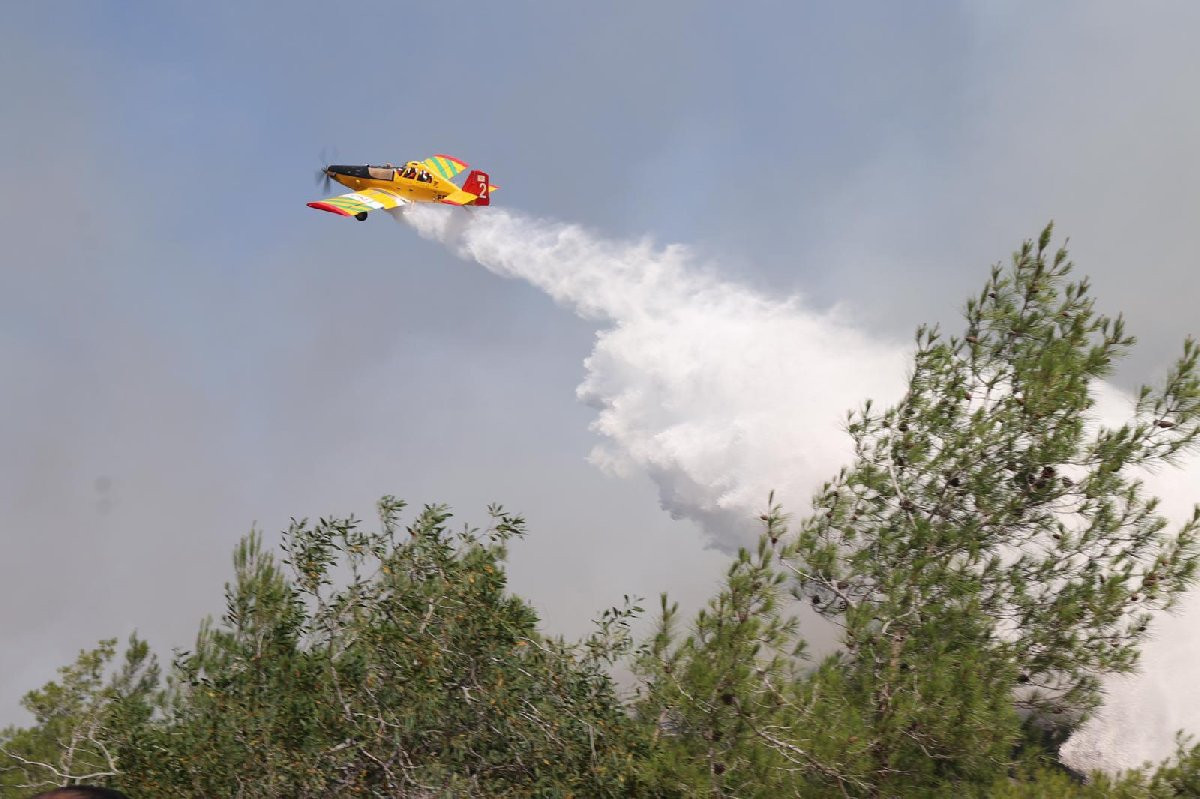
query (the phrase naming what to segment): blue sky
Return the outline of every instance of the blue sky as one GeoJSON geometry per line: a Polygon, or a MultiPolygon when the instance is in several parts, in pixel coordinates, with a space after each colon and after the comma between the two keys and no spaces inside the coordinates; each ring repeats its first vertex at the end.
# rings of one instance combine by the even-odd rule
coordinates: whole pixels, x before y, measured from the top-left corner
{"type": "Polygon", "coordinates": [[[690,243],[724,276],[774,294],[800,294],[815,308],[837,305],[865,331],[902,340],[922,320],[951,320],[994,263],[1053,216],[1108,310],[1125,309],[1145,344],[1122,379],[1153,377],[1196,325],[1198,176],[1197,15],[1194,5],[1090,3],[751,3],[555,4],[42,2],[6,6],[0,31],[1,152],[8,163],[0,215],[0,371],[0,532],[7,551],[0,568],[0,721],[19,718],[15,701],[82,646],[138,628],[162,649],[187,645],[201,615],[218,610],[232,544],[255,522],[273,534],[292,516],[369,512],[379,494],[453,503],[466,519],[482,520],[485,502],[500,501],[529,515],[533,537],[514,551],[514,588],[537,601],[550,628],[573,633],[622,593],[704,595],[722,564],[689,523],[669,519],[645,478],[607,478],[587,463],[594,412],[574,400],[596,330],[523,283],[499,280],[383,218],[360,225],[308,210],[323,152],[347,163],[398,161],[444,151],[487,169],[502,188],[494,201],[531,215],[581,223],[604,236],[690,243]]]}

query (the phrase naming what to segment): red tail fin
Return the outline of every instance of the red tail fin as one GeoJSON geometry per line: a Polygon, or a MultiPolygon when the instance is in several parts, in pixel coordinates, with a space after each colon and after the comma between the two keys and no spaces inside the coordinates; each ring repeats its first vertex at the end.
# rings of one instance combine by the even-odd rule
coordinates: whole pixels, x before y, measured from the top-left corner
{"type": "Polygon", "coordinates": [[[473,170],[469,174],[463,184],[462,189],[472,194],[476,195],[478,199],[474,200],[469,204],[480,206],[486,206],[490,205],[490,190],[489,177],[487,173],[477,170],[473,170]]]}

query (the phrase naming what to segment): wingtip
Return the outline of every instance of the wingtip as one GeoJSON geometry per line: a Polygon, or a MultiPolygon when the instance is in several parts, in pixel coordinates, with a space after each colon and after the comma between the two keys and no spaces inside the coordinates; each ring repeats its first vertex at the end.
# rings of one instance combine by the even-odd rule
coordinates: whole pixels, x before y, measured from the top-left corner
{"type": "Polygon", "coordinates": [[[306,206],[319,210],[325,211],[339,215],[346,216],[351,216],[349,212],[325,202],[309,202],[306,206]]]}

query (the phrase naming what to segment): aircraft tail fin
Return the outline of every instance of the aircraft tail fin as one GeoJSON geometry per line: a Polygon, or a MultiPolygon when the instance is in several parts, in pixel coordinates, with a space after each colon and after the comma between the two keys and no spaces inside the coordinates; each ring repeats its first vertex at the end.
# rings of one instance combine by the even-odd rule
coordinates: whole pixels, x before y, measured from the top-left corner
{"type": "Polygon", "coordinates": [[[490,205],[490,198],[491,188],[488,174],[479,170],[472,170],[462,185],[463,190],[470,193],[477,198],[469,204],[479,206],[486,206],[490,205]]]}
{"type": "Polygon", "coordinates": [[[478,170],[473,170],[464,181],[462,188],[441,199],[441,203],[462,206],[468,205],[479,206],[490,206],[490,194],[498,188],[490,183],[488,174],[478,170]]]}

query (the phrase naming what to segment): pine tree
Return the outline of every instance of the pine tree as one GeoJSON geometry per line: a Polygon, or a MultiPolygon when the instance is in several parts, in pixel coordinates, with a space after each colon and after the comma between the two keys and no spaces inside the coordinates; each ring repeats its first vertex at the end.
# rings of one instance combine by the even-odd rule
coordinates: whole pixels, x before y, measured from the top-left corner
{"type": "MultiPolygon", "coordinates": [[[[1131,671],[1153,612],[1170,607],[1196,576],[1198,515],[1171,532],[1138,478],[1146,470],[1170,463],[1196,441],[1200,420],[1197,346],[1190,340],[1161,389],[1141,389],[1128,423],[1105,428],[1093,416],[1097,386],[1134,342],[1121,321],[1096,314],[1086,282],[1068,283],[1071,266],[1064,249],[1049,255],[1050,227],[1036,243],[1026,242],[1007,271],[995,267],[981,295],[966,304],[966,332],[946,339],[937,329],[920,329],[907,392],[896,406],[878,413],[870,403],[848,418],[856,459],[816,495],[813,513],[791,529],[780,508],[771,506],[757,552],[740,552],[716,598],[697,616],[690,635],[678,639],[676,609],[664,600],[659,632],[644,649],[639,667],[646,686],[637,712],[656,727],[654,752],[647,762],[657,780],[684,796],[965,796],[1078,784],[1052,758],[1057,740],[1099,702],[1099,675],[1131,671]],[[802,638],[785,590],[789,575],[793,597],[842,628],[841,650],[812,666],[801,667],[802,638]]],[[[1176,762],[1078,795],[1118,795],[1172,778],[1172,768],[1189,779],[1198,756],[1182,749],[1176,762]]]]}
{"type": "Polygon", "coordinates": [[[1069,724],[1097,705],[1100,675],[1132,671],[1153,612],[1170,607],[1195,578],[1200,511],[1172,532],[1138,477],[1143,471],[1171,463],[1195,442],[1200,428],[1200,390],[1196,343],[1189,339],[1161,388],[1139,390],[1130,421],[1112,428],[1094,419],[1097,384],[1134,343],[1120,319],[1096,314],[1086,281],[1067,282],[1072,267],[1065,249],[1049,254],[1050,226],[1035,243],[1025,242],[1006,271],[996,266],[981,295],[966,304],[966,332],[946,339],[937,329],[920,328],[907,392],[897,405],[880,413],[869,403],[848,418],[856,459],[817,494],[813,513],[797,528],[795,552],[785,558],[802,596],[844,629],[844,675],[870,729],[873,785],[894,786],[953,776],[969,780],[1002,769],[1020,731],[1012,707],[1028,711],[1039,722],[1069,724]]]}

